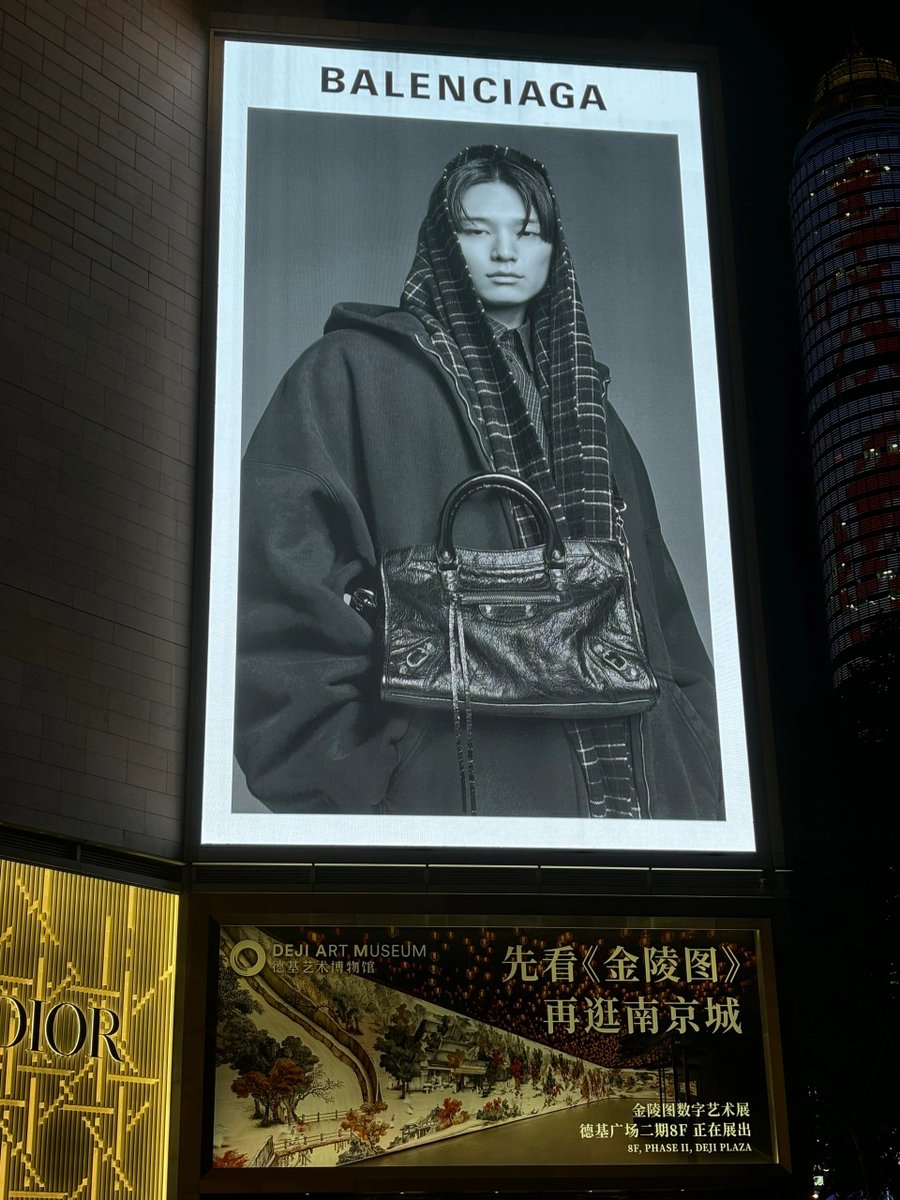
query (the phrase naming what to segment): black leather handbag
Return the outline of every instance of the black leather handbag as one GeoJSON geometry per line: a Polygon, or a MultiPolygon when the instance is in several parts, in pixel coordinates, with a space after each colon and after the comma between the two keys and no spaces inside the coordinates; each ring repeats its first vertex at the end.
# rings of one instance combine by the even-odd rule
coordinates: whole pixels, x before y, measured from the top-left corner
{"type": "Polygon", "coordinates": [[[640,713],[655,705],[659,688],[644,651],[634,596],[634,583],[624,536],[612,541],[563,540],[550,510],[533,487],[514,476],[492,472],[463,481],[449,494],[441,512],[436,545],[387,550],[382,559],[382,698],[388,702],[453,708],[465,812],[475,812],[473,712],[557,718],[599,718],[640,713]],[[529,505],[542,530],[544,545],[503,551],[457,548],[452,537],[459,506],[482,489],[498,489],[529,505]]]}

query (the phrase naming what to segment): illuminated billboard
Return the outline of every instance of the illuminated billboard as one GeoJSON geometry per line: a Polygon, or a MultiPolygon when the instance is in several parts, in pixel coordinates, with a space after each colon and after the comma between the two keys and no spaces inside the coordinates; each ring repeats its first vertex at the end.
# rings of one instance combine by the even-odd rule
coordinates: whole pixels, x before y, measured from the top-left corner
{"type": "Polygon", "coordinates": [[[209,612],[200,852],[258,853],[263,846],[543,851],[755,851],[728,511],[705,182],[700,77],[696,71],[482,58],[222,37],[215,75],[220,132],[209,612]],[[460,570],[456,602],[437,553],[441,509],[460,483],[484,475],[528,482],[546,509],[492,487],[461,500],[444,528],[460,570]],[[408,563],[437,581],[421,612],[396,597],[408,563]]]}
{"type": "Polygon", "coordinates": [[[484,1186],[515,1186],[548,1177],[565,1186],[638,1177],[661,1168],[684,1181],[728,1168],[770,1173],[787,1166],[783,1092],[768,929],[764,923],[633,918],[590,923],[550,917],[535,921],[399,917],[370,919],[331,917],[297,923],[215,925],[208,948],[218,970],[210,972],[209,1025],[203,1186],[212,1191],[282,1189],[286,1171],[300,1189],[353,1190],[359,1186],[424,1187],[479,1178],[484,1186]]]}
{"type": "Polygon", "coordinates": [[[152,1200],[165,1200],[168,1158],[178,897],[156,891],[0,860],[0,1199],[27,1196],[104,1198],[128,1194],[152,1200]]]}

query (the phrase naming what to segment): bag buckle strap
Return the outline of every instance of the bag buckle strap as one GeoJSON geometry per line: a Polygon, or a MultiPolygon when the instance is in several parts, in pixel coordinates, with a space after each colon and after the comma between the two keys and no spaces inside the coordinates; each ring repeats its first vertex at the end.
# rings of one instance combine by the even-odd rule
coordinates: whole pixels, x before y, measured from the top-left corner
{"type": "Polygon", "coordinates": [[[454,591],[450,598],[448,621],[452,705],[463,813],[472,816],[477,815],[477,802],[474,757],[474,743],[468,660],[466,650],[461,606],[458,594],[454,591]],[[465,743],[463,736],[463,718],[465,726],[465,743]]]}

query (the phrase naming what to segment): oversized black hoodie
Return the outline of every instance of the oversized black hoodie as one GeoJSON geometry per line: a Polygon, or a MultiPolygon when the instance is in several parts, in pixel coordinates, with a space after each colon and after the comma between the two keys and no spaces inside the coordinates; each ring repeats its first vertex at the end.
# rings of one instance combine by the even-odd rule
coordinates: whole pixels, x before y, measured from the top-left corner
{"type": "MultiPolygon", "coordinates": [[[[456,483],[493,466],[459,383],[438,359],[420,322],[407,312],[359,304],[337,305],[321,338],[286,372],[245,453],[242,476],[235,748],[252,793],[275,812],[453,814],[462,811],[451,713],[386,706],[380,699],[377,636],[369,623],[344,601],[356,588],[376,585],[379,556],[389,548],[434,543],[441,505],[456,483]]],[[[630,725],[643,816],[652,818],[721,819],[723,815],[713,673],[677,573],[664,544],[645,467],[627,431],[610,405],[607,416],[611,467],[619,492],[627,505],[626,523],[649,659],[661,686],[659,704],[630,725]]],[[[588,815],[584,778],[561,721],[477,716],[475,731],[480,816],[575,817],[588,815]]],[[[509,550],[516,545],[511,515],[502,497],[482,492],[463,507],[457,525],[457,544],[509,550]]]]}

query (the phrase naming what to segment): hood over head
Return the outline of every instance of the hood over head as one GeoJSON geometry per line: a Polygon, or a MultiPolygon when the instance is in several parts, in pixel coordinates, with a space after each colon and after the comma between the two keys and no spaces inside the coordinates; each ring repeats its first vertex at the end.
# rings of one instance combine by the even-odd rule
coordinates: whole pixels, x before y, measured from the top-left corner
{"type": "MultiPolygon", "coordinates": [[[[431,195],[401,300],[401,308],[421,320],[445,366],[461,380],[484,424],[496,469],[521,476],[538,489],[570,536],[612,538],[614,524],[605,417],[606,374],[596,363],[579,290],[549,172],[543,163],[511,147],[480,145],[468,147],[447,164],[431,195]],[[551,450],[545,455],[505,358],[498,345],[486,311],[475,290],[458,239],[448,194],[450,180],[462,166],[483,162],[490,176],[520,189],[515,179],[539,179],[550,198],[550,212],[541,220],[542,234],[554,247],[546,284],[529,305],[535,378],[548,419],[551,450]]],[[[532,542],[536,531],[526,514],[517,514],[524,544],[532,542]]]]}

